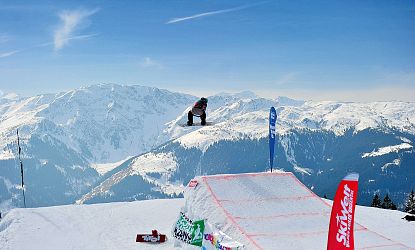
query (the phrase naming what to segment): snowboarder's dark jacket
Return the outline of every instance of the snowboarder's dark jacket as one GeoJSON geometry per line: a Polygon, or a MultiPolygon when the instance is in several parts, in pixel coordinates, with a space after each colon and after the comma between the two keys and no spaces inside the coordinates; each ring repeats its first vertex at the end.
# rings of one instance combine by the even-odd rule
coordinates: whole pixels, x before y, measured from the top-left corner
{"type": "Polygon", "coordinates": [[[203,115],[207,107],[207,102],[205,98],[202,98],[196,102],[193,106],[191,112],[192,110],[193,115],[195,115],[199,116],[203,115]]]}

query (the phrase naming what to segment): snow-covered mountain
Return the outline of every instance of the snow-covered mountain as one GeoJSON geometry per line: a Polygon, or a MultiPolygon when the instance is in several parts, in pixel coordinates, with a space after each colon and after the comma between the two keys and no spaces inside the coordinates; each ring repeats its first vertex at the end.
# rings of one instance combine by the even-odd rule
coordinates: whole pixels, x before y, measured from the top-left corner
{"type": "Polygon", "coordinates": [[[0,202],[5,206],[19,205],[21,197],[18,188],[20,181],[20,173],[17,162],[16,128],[20,131],[28,201],[28,206],[38,206],[70,203],[102,178],[102,174],[120,164],[110,164],[148,151],[169,139],[161,134],[167,123],[176,117],[194,101],[197,97],[154,88],[138,86],[124,86],[112,84],[102,84],[60,93],[42,95],[26,98],[20,98],[15,95],[6,95],[0,99],[0,202]]]}
{"type": "Polygon", "coordinates": [[[259,97],[249,91],[236,94],[223,93],[209,97],[208,120],[214,125],[205,127],[198,126],[186,127],[187,111],[198,97],[147,87],[103,84],[78,89],[67,92],[23,98],[10,94],[0,98],[0,207],[21,206],[20,172],[16,159],[16,128],[21,136],[27,200],[28,206],[39,206],[74,203],[76,199],[80,203],[87,203],[173,197],[181,195],[183,185],[196,174],[234,173],[264,171],[268,166],[268,112],[270,105],[277,108],[277,137],[275,167],[295,172],[297,176],[318,194],[331,196],[338,177],[349,171],[358,171],[363,181],[360,197],[365,205],[375,191],[390,192],[396,203],[414,186],[415,172],[413,143],[415,139],[415,103],[401,102],[383,102],[361,103],[299,101],[280,96],[274,100],[259,97]]]}
{"type": "Polygon", "coordinates": [[[277,139],[275,164],[277,168],[292,172],[318,194],[332,197],[337,183],[347,172],[354,171],[359,172],[361,177],[359,200],[360,204],[368,204],[373,196],[374,192],[389,193],[397,203],[401,203],[406,192],[414,188],[415,178],[413,141],[415,140],[415,104],[399,102],[354,103],[298,101],[281,98],[270,100],[254,96],[242,99],[237,98],[230,101],[223,101],[219,95],[208,99],[210,103],[216,98],[220,105],[213,107],[209,106],[208,120],[214,125],[205,127],[183,127],[186,117],[186,112],[170,122],[164,132],[174,139],[148,153],[130,159],[117,172],[80,199],[78,203],[88,203],[169,197],[180,195],[182,188],[193,176],[226,173],[255,172],[264,171],[268,166],[268,111],[270,106],[277,106],[277,139]]]}

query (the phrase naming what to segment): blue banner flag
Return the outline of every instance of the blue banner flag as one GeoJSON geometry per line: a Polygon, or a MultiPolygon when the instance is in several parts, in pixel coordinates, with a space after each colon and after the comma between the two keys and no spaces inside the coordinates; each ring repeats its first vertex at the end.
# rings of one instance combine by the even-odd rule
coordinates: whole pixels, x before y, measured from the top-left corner
{"type": "Polygon", "coordinates": [[[269,120],[269,140],[270,158],[270,163],[271,173],[273,168],[274,150],[276,133],[275,127],[276,121],[277,114],[276,116],[276,111],[274,107],[271,107],[270,111],[269,120]]]}

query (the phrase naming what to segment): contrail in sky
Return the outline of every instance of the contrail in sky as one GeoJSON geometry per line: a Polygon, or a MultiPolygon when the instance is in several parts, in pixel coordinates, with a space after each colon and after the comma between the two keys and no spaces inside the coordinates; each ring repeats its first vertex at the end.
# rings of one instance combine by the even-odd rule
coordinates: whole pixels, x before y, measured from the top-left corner
{"type": "Polygon", "coordinates": [[[220,14],[237,11],[248,8],[264,4],[265,2],[260,2],[260,3],[245,5],[240,6],[238,7],[220,10],[208,12],[197,14],[190,16],[186,17],[174,18],[167,22],[166,23],[166,24],[170,24],[180,22],[198,18],[220,14]]]}

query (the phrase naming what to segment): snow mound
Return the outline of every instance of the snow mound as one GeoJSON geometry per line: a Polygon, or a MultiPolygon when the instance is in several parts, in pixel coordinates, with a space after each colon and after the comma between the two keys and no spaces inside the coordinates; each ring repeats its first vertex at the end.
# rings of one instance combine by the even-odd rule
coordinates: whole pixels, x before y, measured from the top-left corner
{"type": "MultiPolygon", "coordinates": [[[[204,176],[194,178],[199,184],[195,187],[187,187],[185,194],[185,205],[181,211],[194,221],[205,219],[205,224],[212,225],[217,231],[222,232],[235,241],[243,244],[245,249],[325,249],[326,247],[331,208],[329,204],[325,202],[302,184],[292,173],[284,172],[276,172],[272,173],[264,173],[204,176]]],[[[357,249],[365,248],[386,249],[410,249],[402,243],[389,237],[384,237],[379,233],[371,230],[366,227],[356,223],[355,228],[355,245],[357,249]]],[[[180,241],[176,240],[176,244],[181,245],[180,241]]]]}

